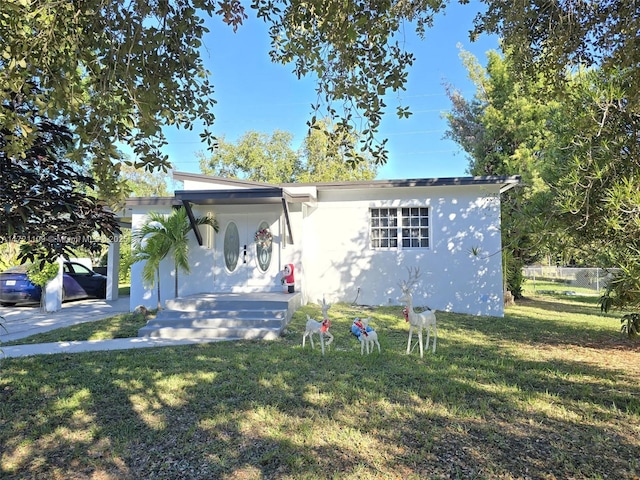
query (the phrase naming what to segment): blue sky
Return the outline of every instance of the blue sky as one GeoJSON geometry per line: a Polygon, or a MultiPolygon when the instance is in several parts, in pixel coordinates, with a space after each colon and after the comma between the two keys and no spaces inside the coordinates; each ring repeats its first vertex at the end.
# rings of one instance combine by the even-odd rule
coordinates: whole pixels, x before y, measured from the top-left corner
{"type": "MultiPolygon", "coordinates": [[[[437,16],[433,29],[427,30],[424,41],[415,35],[411,27],[407,27],[406,49],[414,53],[416,59],[409,71],[407,90],[387,97],[388,112],[383,120],[380,136],[388,138],[389,162],[378,170],[378,179],[449,177],[466,175],[468,162],[464,154],[453,141],[442,139],[447,125],[441,114],[451,107],[445,92],[444,82],[452,84],[470,99],[475,90],[459,57],[459,45],[476,56],[483,66],[486,62],[485,51],[498,48],[497,38],[484,36],[474,43],[469,42],[468,33],[472,26],[472,20],[481,4],[473,0],[469,5],[449,4],[444,15],[437,16]],[[396,97],[400,97],[400,104],[409,106],[413,114],[409,119],[397,119],[394,108],[399,104],[396,97]]],[[[313,78],[298,80],[292,72],[292,65],[277,65],[270,62],[268,29],[261,20],[250,16],[236,33],[218,19],[209,20],[210,33],[205,37],[204,62],[212,73],[216,100],[214,134],[234,142],[246,131],[253,130],[270,134],[276,129],[291,132],[294,136],[292,147],[298,149],[306,133],[306,122],[311,116],[311,105],[316,99],[313,78]]],[[[168,145],[165,150],[177,171],[200,173],[195,153],[204,150],[197,131],[167,130],[168,145]]]]}

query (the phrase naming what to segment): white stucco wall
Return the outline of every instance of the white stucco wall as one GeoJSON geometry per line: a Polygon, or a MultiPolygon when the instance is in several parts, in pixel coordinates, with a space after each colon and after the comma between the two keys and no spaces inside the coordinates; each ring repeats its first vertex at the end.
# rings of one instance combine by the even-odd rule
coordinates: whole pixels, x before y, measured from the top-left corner
{"type": "Polygon", "coordinates": [[[367,305],[399,305],[400,288],[399,283],[408,277],[407,266],[420,267],[421,279],[414,293],[414,305],[455,312],[503,316],[503,304],[501,264],[500,215],[498,187],[455,187],[408,188],[389,188],[366,192],[336,190],[322,193],[316,208],[311,210],[305,219],[303,261],[308,299],[315,302],[324,295],[330,302],[344,301],[367,305]],[[369,248],[369,209],[379,207],[413,207],[430,207],[430,248],[396,249],[383,250],[369,248]]]}
{"type": "MultiPolygon", "coordinates": [[[[289,205],[294,243],[281,246],[285,225],[281,207],[270,205],[199,206],[194,208],[195,215],[204,215],[211,209],[221,218],[225,215],[259,214],[260,210],[276,212],[272,229],[277,243],[272,261],[278,266],[274,276],[288,263],[294,263],[296,270],[296,290],[303,292],[305,302],[316,302],[324,297],[329,302],[355,302],[362,305],[399,305],[400,282],[407,279],[407,267],[420,267],[421,277],[414,293],[414,305],[455,312],[499,316],[503,316],[503,302],[501,253],[499,185],[478,186],[342,189],[319,190],[317,203],[310,205],[297,203],[289,205]],[[396,249],[381,250],[370,248],[369,209],[383,207],[429,207],[430,248],[396,249]]],[[[221,253],[223,228],[215,235],[213,249],[198,245],[194,234],[190,233],[190,249],[191,275],[180,272],[179,296],[218,291],[220,270],[216,258],[221,253]]],[[[141,279],[142,263],[132,265],[131,308],[141,304],[153,309],[156,305],[156,290],[144,288],[141,279]]],[[[174,274],[171,260],[164,260],[161,266],[161,297],[163,302],[174,297],[174,274]]],[[[171,207],[137,206],[132,211],[132,226],[135,231],[145,221],[147,210],[169,213],[171,207]]]]}
{"type": "MultiPolygon", "coordinates": [[[[222,253],[225,223],[229,218],[241,224],[243,215],[252,215],[253,219],[265,220],[271,218],[272,222],[270,227],[274,237],[272,264],[268,274],[268,283],[262,286],[240,284],[233,288],[233,292],[252,291],[283,291],[279,281],[280,273],[286,263],[295,264],[296,289],[300,290],[303,284],[302,277],[300,248],[302,237],[302,206],[298,204],[290,209],[294,243],[281,246],[285,236],[284,231],[286,227],[281,205],[267,205],[193,206],[195,216],[204,216],[211,211],[220,219],[220,231],[214,234],[210,249],[207,245],[205,229],[210,227],[200,227],[204,242],[202,246],[198,245],[194,232],[189,232],[189,249],[190,273],[179,272],[178,297],[202,293],[227,291],[219,287],[224,281],[224,271],[222,253]]],[[[131,282],[130,305],[132,309],[139,305],[144,305],[149,308],[157,308],[157,290],[148,288],[142,283],[142,271],[144,261],[131,265],[131,282]]],[[[162,305],[167,300],[175,297],[175,275],[172,260],[168,258],[161,262],[160,271],[161,275],[160,288],[162,305]]],[[[139,229],[145,222],[149,211],[170,214],[171,207],[139,206],[131,209],[132,231],[139,229]]],[[[248,238],[246,242],[251,250],[255,248],[252,238],[258,225],[248,226],[248,238]]]]}

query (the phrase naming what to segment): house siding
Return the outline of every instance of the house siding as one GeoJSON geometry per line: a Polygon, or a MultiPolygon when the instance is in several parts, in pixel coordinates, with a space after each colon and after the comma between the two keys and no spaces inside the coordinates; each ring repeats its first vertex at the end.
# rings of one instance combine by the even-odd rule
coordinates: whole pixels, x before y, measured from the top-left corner
{"type": "MultiPolygon", "coordinates": [[[[303,303],[316,302],[324,297],[328,303],[345,302],[366,305],[399,305],[400,283],[408,278],[408,267],[419,267],[421,276],[414,292],[414,306],[427,306],[435,310],[494,316],[503,316],[503,297],[500,222],[500,183],[466,185],[388,186],[378,188],[353,186],[348,188],[318,188],[307,186],[286,186],[286,190],[294,196],[304,189],[313,194],[303,203],[296,202],[288,204],[293,240],[285,243],[286,227],[281,205],[194,205],[194,213],[200,217],[211,211],[221,218],[231,215],[271,213],[274,219],[272,230],[274,237],[273,261],[277,271],[271,270],[266,291],[280,291],[279,276],[286,263],[294,263],[296,270],[296,290],[303,292],[303,303]],[[429,248],[373,249],[370,244],[370,208],[428,207],[429,211],[429,248]]],[[[219,232],[213,236],[211,248],[198,245],[194,235],[190,232],[190,249],[191,275],[180,272],[179,296],[220,291],[220,250],[223,243],[224,229],[222,224],[219,232]]],[[[142,263],[132,265],[131,308],[140,304],[155,308],[156,290],[146,288],[141,281],[142,263]]],[[[163,302],[174,297],[174,273],[170,259],[161,263],[161,297],[163,302]]],[[[171,206],[139,204],[132,207],[132,226],[134,230],[142,225],[149,210],[170,214],[171,206]]],[[[207,190],[212,188],[211,182],[189,183],[189,190],[206,185],[207,190]]],[[[240,287],[239,291],[256,291],[240,287]]]]}
{"type": "Polygon", "coordinates": [[[399,305],[400,282],[407,279],[409,266],[420,268],[421,276],[414,293],[414,305],[464,313],[503,316],[500,222],[499,188],[449,187],[419,188],[415,187],[372,192],[331,191],[320,196],[318,204],[305,219],[305,232],[303,258],[307,294],[310,299],[326,297],[328,301],[354,302],[366,305],[399,305]],[[381,207],[429,207],[430,248],[373,249],[370,245],[369,209],[381,207]]]}

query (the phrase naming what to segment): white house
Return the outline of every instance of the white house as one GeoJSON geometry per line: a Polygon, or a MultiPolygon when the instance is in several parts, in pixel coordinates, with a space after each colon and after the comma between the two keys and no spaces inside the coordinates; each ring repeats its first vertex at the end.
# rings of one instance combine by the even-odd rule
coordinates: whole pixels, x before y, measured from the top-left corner
{"type": "MultiPolygon", "coordinates": [[[[185,206],[190,216],[215,215],[221,227],[217,234],[208,226],[192,232],[190,254],[191,274],[179,273],[179,297],[207,293],[283,292],[282,278],[285,265],[294,264],[295,292],[302,292],[302,304],[324,298],[329,302],[346,302],[364,305],[399,305],[400,282],[408,278],[408,267],[418,267],[422,275],[414,293],[414,305],[455,312],[497,316],[503,316],[503,293],[500,218],[500,194],[518,184],[520,177],[472,177],[290,184],[275,185],[186,173],[174,173],[174,179],[184,182],[184,188],[168,198],[130,198],[127,203],[134,231],[142,225],[149,211],[169,213],[174,206],[185,206]],[[256,242],[256,232],[267,229],[273,235],[271,244],[256,242]]],[[[155,306],[156,291],[146,289],[141,280],[142,263],[132,265],[131,309],[138,305],[155,306]]],[[[172,261],[166,259],[161,266],[162,301],[174,297],[172,261]]]]}

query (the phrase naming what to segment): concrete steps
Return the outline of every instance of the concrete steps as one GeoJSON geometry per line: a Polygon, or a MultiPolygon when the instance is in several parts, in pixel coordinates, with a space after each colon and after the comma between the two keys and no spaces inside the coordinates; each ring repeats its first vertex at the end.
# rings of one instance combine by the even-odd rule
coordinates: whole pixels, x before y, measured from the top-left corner
{"type": "Polygon", "coordinates": [[[255,339],[277,339],[290,321],[294,311],[300,306],[300,295],[268,294],[247,294],[243,295],[231,294],[203,294],[166,301],[166,308],[160,311],[155,318],[148,321],[147,325],[139,330],[138,337],[144,337],[174,339],[216,339],[220,340],[255,339]]]}

